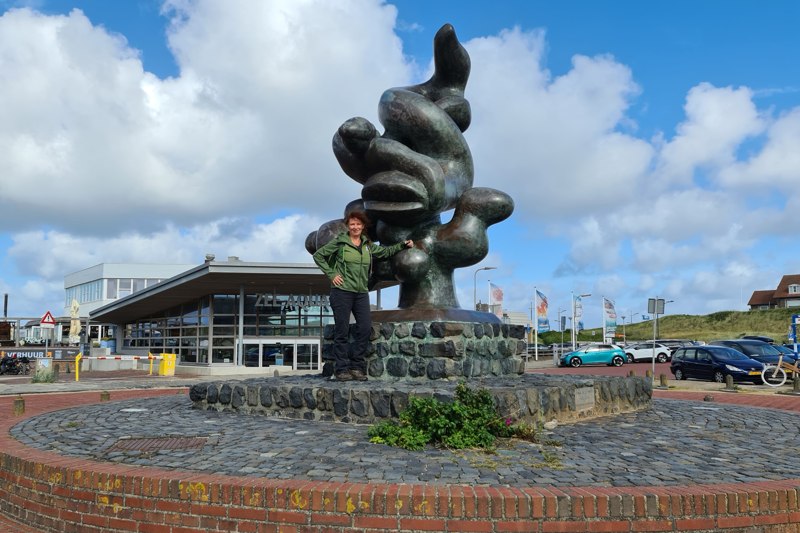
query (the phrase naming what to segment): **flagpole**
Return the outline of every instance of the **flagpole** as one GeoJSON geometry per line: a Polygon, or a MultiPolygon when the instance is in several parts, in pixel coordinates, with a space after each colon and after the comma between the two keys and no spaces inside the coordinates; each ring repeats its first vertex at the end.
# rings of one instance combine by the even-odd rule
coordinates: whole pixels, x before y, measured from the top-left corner
{"type": "Polygon", "coordinates": [[[494,313],[493,304],[493,297],[491,287],[491,280],[487,280],[487,283],[489,295],[489,308],[490,312],[494,313]]]}
{"type": "Polygon", "coordinates": [[[532,325],[534,329],[535,354],[535,361],[538,361],[538,312],[537,289],[534,285],[534,299],[535,319],[532,325]]]}

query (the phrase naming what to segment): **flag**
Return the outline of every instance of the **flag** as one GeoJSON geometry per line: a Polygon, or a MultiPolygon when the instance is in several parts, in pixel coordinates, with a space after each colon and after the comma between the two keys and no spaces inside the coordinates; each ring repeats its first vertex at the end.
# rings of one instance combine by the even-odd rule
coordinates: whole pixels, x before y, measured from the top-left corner
{"type": "Polygon", "coordinates": [[[538,299],[538,303],[536,309],[538,316],[546,316],[548,311],[548,302],[547,297],[540,292],[541,291],[536,290],[536,294],[538,299]]]}
{"type": "Polygon", "coordinates": [[[501,288],[494,284],[490,282],[490,296],[492,305],[494,312],[497,316],[502,318],[503,315],[502,310],[503,296],[503,292],[501,288]]]}
{"type": "Polygon", "coordinates": [[[603,297],[603,308],[604,321],[603,325],[604,339],[606,339],[613,336],[616,331],[616,313],[613,301],[610,300],[603,297]]]}
{"type": "Polygon", "coordinates": [[[548,301],[546,296],[536,289],[536,295],[538,302],[536,306],[537,324],[537,329],[538,333],[543,333],[549,331],[549,322],[547,318],[548,306],[548,301]]]}
{"type": "Polygon", "coordinates": [[[503,299],[503,292],[501,288],[494,284],[490,282],[491,296],[492,303],[502,303],[503,299]]]}
{"type": "Polygon", "coordinates": [[[605,324],[608,329],[613,333],[616,328],[617,323],[616,321],[617,315],[615,309],[614,302],[608,299],[604,298],[604,310],[605,324]]]}
{"type": "Polygon", "coordinates": [[[574,322],[573,326],[576,332],[584,329],[584,325],[582,319],[582,300],[581,296],[576,296],[574,299],[574,322]]]}

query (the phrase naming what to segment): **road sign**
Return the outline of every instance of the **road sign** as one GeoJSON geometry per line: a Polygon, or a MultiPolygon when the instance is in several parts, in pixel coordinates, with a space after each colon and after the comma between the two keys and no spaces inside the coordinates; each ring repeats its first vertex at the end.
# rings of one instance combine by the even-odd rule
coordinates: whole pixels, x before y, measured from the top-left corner
{"type": "Polygon", "coordinates": [[[54,316],[48,311],[40,318],[40,327],[47,328],[54,328],[56,323],[54,316]]]}

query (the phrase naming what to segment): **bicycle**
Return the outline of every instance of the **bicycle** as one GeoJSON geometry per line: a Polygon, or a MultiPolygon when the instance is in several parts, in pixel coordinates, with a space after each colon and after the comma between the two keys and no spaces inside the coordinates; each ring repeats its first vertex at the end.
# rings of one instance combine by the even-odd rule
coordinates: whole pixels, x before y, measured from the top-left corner
{"type": "Polygon", "coordinates": [[[798,365],[800,363],[800,359],[796,360],[794,364],[790,364],[783,361],[783,354],[780,354],[777,365],[766,365],[762,372],[762,380],[766,385],[774,387],[782,386],[787,381],[787,372],[791,373],[794,376],[798,372],[800,372],[798,365]]]}

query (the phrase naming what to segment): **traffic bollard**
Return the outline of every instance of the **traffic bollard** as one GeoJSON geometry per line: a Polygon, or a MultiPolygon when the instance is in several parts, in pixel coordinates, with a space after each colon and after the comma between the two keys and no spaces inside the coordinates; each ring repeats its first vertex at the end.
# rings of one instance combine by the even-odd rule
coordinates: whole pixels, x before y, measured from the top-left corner
{"type": "Polygon", "coordinates": [[[14,416],[19,416],[25,413],[25,403],[24,398],[19,394],[14,400],[13,407],[13,412],[14,416]]]}

